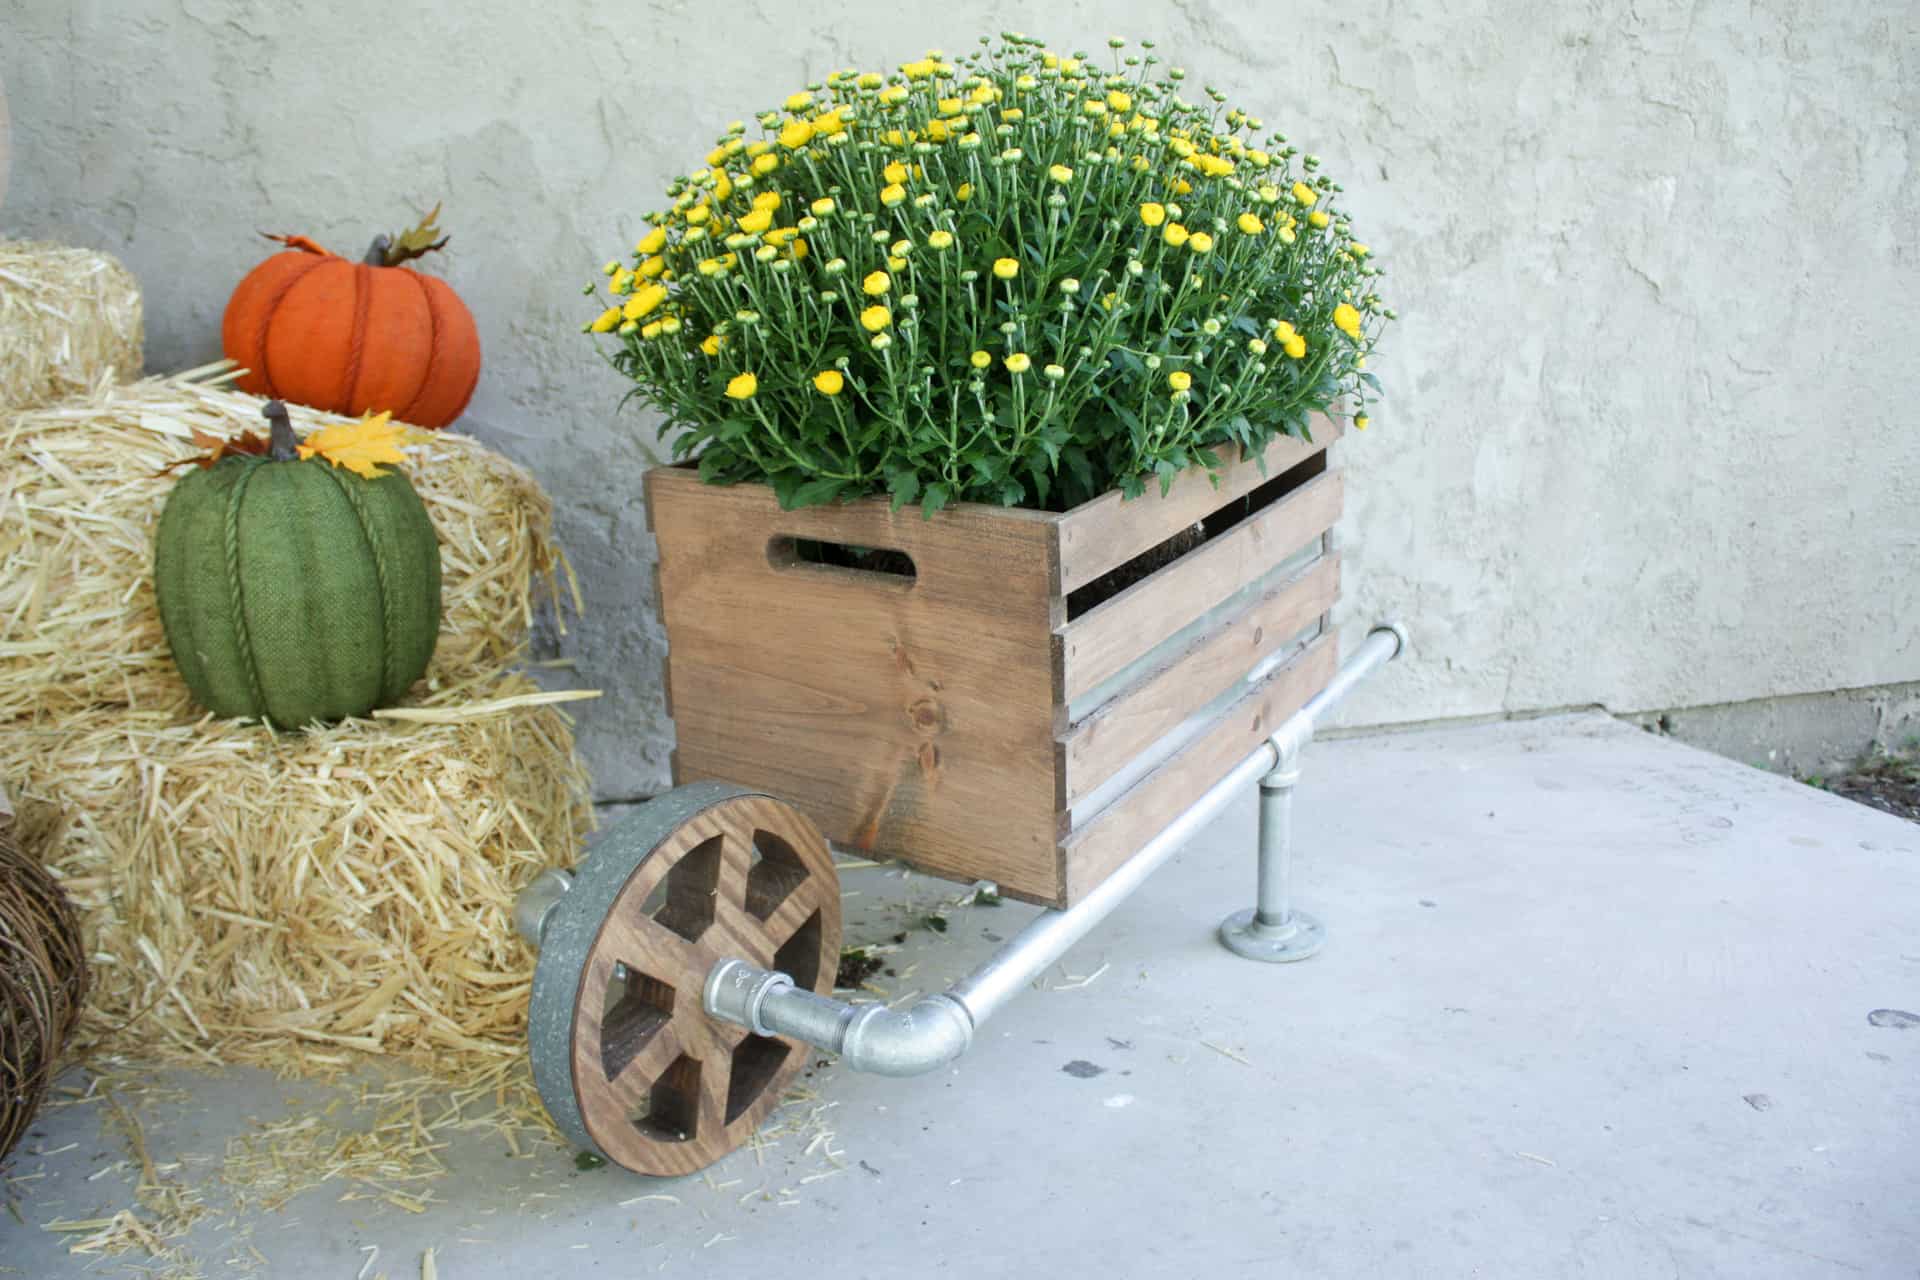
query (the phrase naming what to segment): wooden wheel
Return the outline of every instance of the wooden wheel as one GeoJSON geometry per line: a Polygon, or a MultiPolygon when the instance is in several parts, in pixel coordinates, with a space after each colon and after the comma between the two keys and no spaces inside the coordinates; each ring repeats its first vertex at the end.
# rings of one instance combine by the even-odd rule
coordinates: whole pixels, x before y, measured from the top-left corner
{"type": "Polygon", "coordinates": [[[826,994],[835,980],[843,927],[837,877],[825,840],[809,820],[777,799],[722,784],[704,783],[676,789],[638,809],[598,839],[545,927],[533,987],[528,1035],[536,1080],[549,1113],[573,1141],[634,1172],[679,1176],[702,1169],[743,1143],[773,1108],[809,1051],[796,1041],[762,1036],[704,1013],[703,983],[716,962],[732,957],[790,974],[798,985],[826,994]]]}

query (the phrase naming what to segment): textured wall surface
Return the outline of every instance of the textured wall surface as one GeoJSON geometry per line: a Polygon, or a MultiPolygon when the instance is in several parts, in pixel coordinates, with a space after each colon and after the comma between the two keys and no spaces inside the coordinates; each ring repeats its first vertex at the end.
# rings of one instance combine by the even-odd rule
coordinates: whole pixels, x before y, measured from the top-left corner
{"type": "Polygon", "coordinates": [[[1745,3],[1316,5],[1289,0],[1058,3],[1042,11],[963,0],[859,0],[791,9],[575,0],[280,5],[229,0],[11,0],[0,20],[0,68],[13,104],[14,172],[0,231],[99,246],[125,257],[148,288],[149,368],[163,371],[216,357],[224,298],[265,249],[254,230],[302,230],[343,252],[443,199],[453,247],[436,266],[476,310],[488,362],[465,426],[531,465],[559,500],[591,614],[568,643],[586,678],[612,694],[583,713],[583,739],[607,797],[658,786],[668,743],[639,474],[659,450],[647,420],[616,408],[623,387],[576,332],[594,265],[630,245],[665,179],[695,163],[719,128],[839,65],[883,66],[1008,25],[1095,49],[1109,32],[1141,37],[1327,158],[1404,318],[1373,362],[1389,393],[1372,430],[1341,446],[1355,498],[1344,526],[1350,620],[1397,612],[1415,625],[1418,654],[1359,695],[1346,718],[1365,724],[1597,702],[1624,711],[1920,680],[1920,431],[1916,430],[1920,201],[1912,152],[1920,106],[1920,10],[1906,0],[1810,6],[1775,0],[1745,3]]]}

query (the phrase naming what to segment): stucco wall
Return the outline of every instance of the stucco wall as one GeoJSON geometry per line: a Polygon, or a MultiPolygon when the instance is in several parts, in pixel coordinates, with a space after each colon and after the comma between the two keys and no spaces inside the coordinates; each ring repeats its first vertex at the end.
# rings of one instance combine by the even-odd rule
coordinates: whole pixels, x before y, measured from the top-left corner
{"type": "Polygon", "coordinates": [[[608,797],[658,786],[667,744],[639,474],[656,449],[643,419],[615,414],[622,387],[576,332],[592,267],[632,241],[662,182],[704,152],[716,128],[835,66],[887,64],[1009,24],[1089,47],[1111,32],[1143,37],[1328,158],[1404,317],[1373,364],[1390,391],[1373,430],[1341,446],[1355,495],[1343,530],[1352,620],[1397,612],[1415,626],[1419,653],[1361,694],[1347,720],[1385,722],[1596,702],[1628,711],[1920,679],[1920,434],[1914,424],[1920,301],[1913,138],[1920,111],[1920,10],[1907,1],[1542,5],[1501,0],[1445,6],[1193,0],[1003,7],[970,0],[867,0],[788,7],[566,0],[292,5],[216,0],[12,0],[0,20],[0,68],[13,102],[15,171],[0,230],[102,246],[124,257],[147,285],[151,369],[212,359],[226,293],[264,249],[254,230],[302,230],[343,251],[441,199],[455,240],[438,269],[468,298],[479,319],[488,362],[466,426],[533,466],[557,498],[591,612],[570,643],[586,678],[612,695],[583,714],[583,739],[608,797]]]}

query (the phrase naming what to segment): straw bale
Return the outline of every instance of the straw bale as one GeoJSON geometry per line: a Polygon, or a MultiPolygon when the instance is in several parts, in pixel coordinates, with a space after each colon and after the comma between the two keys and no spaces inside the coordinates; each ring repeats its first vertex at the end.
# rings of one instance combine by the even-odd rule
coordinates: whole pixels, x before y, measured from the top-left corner
{"type": "MultiPolygon", "coordinates": [[[[0,418],[0,721],[31,714],[42,719],[113,706],[191,716],[191,699],[169,655],[152,590],[152,534],[174,477],[162,468],[203,451],[192,443],[192,431],[227,436],[261,428],[260,399],[192,378],[208,376],[202,369],[173,379],[104,387],[90,397],[0,418]]],[[[426,678],[428,690],[468,680],[523,657],[537,604],[558,600],[571,575],[551,533],[552,503],[526,471],[472,438],[448,431],[408,433],[406,473],[424,501],[442,543],[444,613],[441,636],[426,678]]],[[[293,405],[292,420],[302,433],[339,419],[293,405]]],[[[228,377],[224,363],[208,369],[228,377]]]]}
{"type": "Polygon", "coordinates": [[[592,819],[587,777],[574,756],[570,721],[552,704],[535,701],[528,677],[504,672],[445,687],[418,701],[419,707],[470,714],[443,722],[363,720],[296,734],[209,717],[183,722],[169,710],[102,709],[0,726],[0,774],[14,779],[21,843],[40,855],[82,912],[95,989],[79,1035],[91,1048],[166,1060],[243,1063],[310,1075],[352,1066],[358,1051],[395,1055],[421,1068],[466,1079],[520,1053],[534,956],[510,928],[513,895],[545,867],[572,865],[592,819]]]}
{"type": "Polygon", "coordinates": [[[105,253],[48,243],[0,241],[0,412],[48,403],[121,379],[139,377],[143,361],[142,297],[137,280],[120,262],[105,253]]]}

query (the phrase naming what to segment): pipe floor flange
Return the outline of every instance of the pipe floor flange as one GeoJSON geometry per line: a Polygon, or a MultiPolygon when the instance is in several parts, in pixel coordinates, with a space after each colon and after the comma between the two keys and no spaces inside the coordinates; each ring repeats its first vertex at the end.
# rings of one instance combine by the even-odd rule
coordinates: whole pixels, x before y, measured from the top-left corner
{"type": "Polygon", "coordinates": [[[1315,917],[1298,910],[1292,912],[1286,924],[1279,926],[1260,925],[1255,920],[1255,909],[1247,908],[1232,914],[1223,921],[1219,929],[1219,939],[1226,948],[1244,958],[1269,963],[1288,963],[1307,959],[1321,951],[1326,943],[1326,928],[1315,917]]]}

